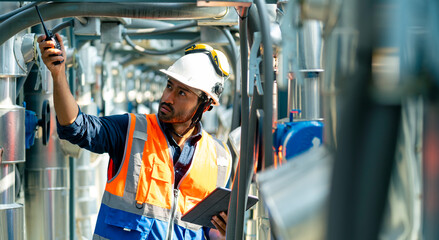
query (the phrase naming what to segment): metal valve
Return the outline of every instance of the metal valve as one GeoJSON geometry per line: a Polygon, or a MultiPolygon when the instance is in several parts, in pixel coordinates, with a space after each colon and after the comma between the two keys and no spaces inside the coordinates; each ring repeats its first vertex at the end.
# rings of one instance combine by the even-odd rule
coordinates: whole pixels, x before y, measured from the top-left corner
{"type": "Polygon", "coordinates": [[[43,102],[41,114],[41,119],[38,120],[38,125],[42,127],[42,131],[43,135],[42,139],[43,141],[43,145],[47,145],[48,141],[49,143],[50,131],[50,105],[48,100],[47,99],[43,101],[43,102]]]}

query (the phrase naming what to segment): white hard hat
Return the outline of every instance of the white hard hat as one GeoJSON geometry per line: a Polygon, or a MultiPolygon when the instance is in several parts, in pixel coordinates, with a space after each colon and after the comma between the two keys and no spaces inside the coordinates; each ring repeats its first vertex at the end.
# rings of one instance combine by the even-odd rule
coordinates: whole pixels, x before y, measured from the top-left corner
{"type": "MultiPolygon", "coordinates": [[[[216,58],[212,58],[210,54],[206,52],[197,52],[189,53],[189,55],[187,50],[185,55],[178,60],[166,70],[162,68],[160,71],[172,78],[192,88],[200,90],[213,100],[213,105],[219,105],[219,97],[222,92],[224,84],[229,72],[229,65],[226,56],[221,51],[212,49],[216,58]],[[214,60],[218,64],[215,68],[215,64],[214,60]],[[217,69],[220,69],[220,76],[217,69]]],[[[210,47],[210,46],[203,44],[201,45],[210,47]]]]}

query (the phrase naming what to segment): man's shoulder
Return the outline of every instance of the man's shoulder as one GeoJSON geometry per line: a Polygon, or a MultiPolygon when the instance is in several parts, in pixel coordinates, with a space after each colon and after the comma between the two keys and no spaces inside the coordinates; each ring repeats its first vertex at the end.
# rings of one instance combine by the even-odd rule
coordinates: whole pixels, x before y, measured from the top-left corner
{"type": "Polygon", "coordinates": [[[231,154],[228,145],[223,141],[216,137],[209,134],[207,134],[212,140],[216,148],[217,152],[225,157],[231,156],[231,154]]]}

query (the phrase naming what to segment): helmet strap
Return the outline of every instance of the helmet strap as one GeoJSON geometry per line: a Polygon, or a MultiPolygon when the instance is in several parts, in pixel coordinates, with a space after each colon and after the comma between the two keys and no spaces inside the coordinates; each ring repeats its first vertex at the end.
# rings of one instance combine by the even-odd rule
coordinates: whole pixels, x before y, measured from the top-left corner
{"type": "Polygon", "coordinates": [[[173,133],[179,137],[181,138],[200,121],[204,112],[204,111],[208,106],[211,110],[211,105],[213,101],[212,99],[207,99],[207,96],[203,95],[202,99],[202,103],[199,105],[192,118],[191,123],[187,129],[182,133],[180,134],[176,133],[174,129],[172,129],[173,133]]]}

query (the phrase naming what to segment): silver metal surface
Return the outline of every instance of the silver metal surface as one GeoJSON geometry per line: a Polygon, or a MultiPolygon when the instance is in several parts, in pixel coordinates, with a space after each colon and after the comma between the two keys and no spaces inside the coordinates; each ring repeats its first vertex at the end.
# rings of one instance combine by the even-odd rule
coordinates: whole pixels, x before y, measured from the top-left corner
{"type": "Polygon", "coordinates": [[[101,25],[101,42],[104,43],[114,43],[121,42],[122,38],[122,25],[116,22],[102,22],[101,25]]]}
{"type": "Polygon", "coordinates": [[[0,146],[4,149],[2,160],[3,164],[7,164],[23,162],[25,161],[25,112],[23,107],[17,106],[4,106],[0,105],[0,124],[1,128],[0,135],[0,146]]]}
{"type": "Polygon", "coordinates": [[[15,202],[15,168],[14,164],[3,164],[1,165],[0,166],[0,204],[11,204],[15,202]]]}
{"type": "Polygon", "coordinates": [[[26,66],[23,61],[18,63],[19,58],[22,57],[21,51],[17,51],[16,45],[15,47],[16,42],[15,42],[17,37],[14,36],[9,39],[3,43],[0,47],[0,77],[4,78],[5,77],[13,77],[24,76],[26,73],[26,66]]]}
{"type": "Polygon", "coordinates": [[[23,58],[26,63],[36,60],[37,56],[36,55],[36,48],[35,50],[36,44],[35,46],[36,41],[36,37],[34,33],[30,33],[32,34],[25,34],[22,38],[21,53],[22,51],[23,58]]]}
{"type": "MultiPolygon", "coordinates": [[[[75,208],[74,206],[75,215],[70,217],[75,221],[76,227],[76,234],[81,239],[91,239],[93,233],[95,220],[97,216],[98,208],[96,197],[100,197],[100,194],[96,194],[97,190],[95,182],[96,169],[94,165],[92,165],[91,160],[92,157],[97,155],[84,149],[81,154],[75,161],[75,173],[74,171],[75,184],[73,185],[75,193],[75,208]]],[[[84,92],[80,93],[85,98],[81,101],[88,103],[85,105],[80,105],[82,111],[87,114],[97,115],[97,105],[93,103],[90,103],[92,100],[90,95],[88,95],[84,92]],[[84,99],[88,96],[89,99],[84,99]]],[[[87,51],[88,54],[95,55],[94,51],[87,51]]],[[[88,57],[86,53],[82,56],[87,59],[88,57]]],[[[90,81],[86,79],[85,82],[89,83],[90,81]]],[[[89,73],[93,75],[93,72],[89,73]]],[[[86,77],[90,77],[88,74],[86,77]]]]}
{"type": "Polygon", "coordinates": [[[214,27],[202,26],[200,29],[201,42],[209,44],[221,45],[225,45],[229,43],[227,38],[226,37],[220,29],[214,27]]]}
{"type": "Polygon", "coordinates": [[[320,119],[322,116],[320,90],[320,80],[321,72],[323,72],[321,60],[323,43],[321,33],[322,26],[320,22],[315,20],[306,20],[297,32],[298,38],[297,56],[300,72],[288,77],[288,93],[287,116],[291,110],[299,110],[302,112],[294,115],[294,119],[311,120],[320,119]]]}
{"type": "MultiPolygon", "coordinates": [[[[62,18],[81,16],[96,16],[138,18],[161,20],[172,20],[205,19],[214,18],[219,19],[225,16],[229,10],[227,7],[198,7],[192,3],[139,3],[135,4],[129,3],[89,3],[85,2],[75,3],[59,3],[56,2],[40,6],[41,13],[46,21],[62,18]]],[[[2,43],[22,30],[40,23],[40,21],[35,13],[35,9],[28,9],[11,17],[0,24],[0,30],[3,34],[0,37],[0,43],[2,43]]]]}
{"type": "Polygon", "coordinates": [[[218,6],[223,6],[242,7],[250,7],[253,2],[250,0],[238,0],[240,1],[232,0],[197,0],[197,6],[209,6],[213,7],[218,6]]]}
{"type": "MultiPolygon", "coordinates": [[[[24,236],[24,229],[23,210],[23,206],[14,202],[13,204],[0,204],[0,239],[5,240],[21,240],[25,239],[24,236]]],[[[34,238],[28,238],[31,239],[36,239],[34,238]]]]}
{"type": "Polygon", "coordinates": [[[88,44],[84,46],[79,50],[80,61],[82,62],[83,72],[85,80],[84,84],[85,83],[89,83],[88,84],[97,82],[96,81],[96,66],[99,59],[98,55],[98,51],[96,47],[95,47],[88,44]]]}
{"type": "MultiPolygon", "coordinates": [[[[55,114],[51,114],[51,128],[48,145],[43,145],[42,140],[38,133],[34,144],[31,148],[26,150],[26,166],[24,188],[26,212],[25,210],[26,228],[26,233],[27,239],[69,239],[69,182],[68,166],[69,162],[62,152],[59,140],[56,131],[56,125],[55,114]]],[[[24,89],[25,93],[25,100],[27,103],[27,108],[37,112],[37,116],[41,118],[41,110],[42,102],[46,99],[52,100],[49,94],[42,94],[41,90],[35,91],[33,87],[36,83],[30,82],[29,87],[24,89]]],[[[53,102],[50,102],[51,112],[54,113],[53,102]]],[[[38,81],[34,78],[33,81],[38,81]]]]}
{"type": "Polygon", "coordinates": [[[336,134],[340,111],[340,105],[343,101],[343,96],[340,90],[344,81],[351,81],[345,77],[355,73],[355,51],[357,47],[358,39],[358,31],[352,28],[337,27],[327,39],[325,39],[325,71],[323,75],[322,88],[323,115],[325,120],[324,137],[325,144],[335,149],[337,145],[336,140],[336,134]]]}
{"type": "Polygon", "coordinates": [[[277,239],[283,240],[290,239],[302,239],[307,240],[324,239],[326,214],[325,210],[329,195],[332,158],[323,146],[290,160],[285,164],[280,167],[267,170],[257,175],[257,181],[262,197],[262,199],[269,212],[273,230],[277,239]]]}
{"type": "Polygon", "coordinates": [[[0,124],[1,128],[0,133],[0,146],[3,151],[1,158],[0,171],[0,239],[11,240],[19,240],[24,239],[24,225],[23,206],[15,203],[16,193],[15,194],[16,181],[15,163],[25,162],[25,112],[23,107],[15,105],[16,99],[16,77],[23,76],[26,74],[26,67],[19,46],[21,46],[21,38],[15,35],[0,46],[0,124]]]}
{"type": "Polygon", "coordinates": [[[294,114],[294,119],[309,120],[316,120],[322,118],[322,107],[320,93],[320,82],[319,73],[310,73],[316,76],[314,77],[304,77],[304,83],[299,83],[297,79],[293,79],[289,81],[288,90],[288,109],[291,110],[295,109],[302,111],[298,114],[294,114]]]}
{"type": "MultiPolygon", "coordinates": [[[[27,239],[68,239],[69,235],[68,226],[68,209],[69,188],[68,181],[68,168],[27,169],[26,170],[25,192],[27,239]]],[[[48,160],[41,158],[40,161],[48,160]]]]}
{"type": "Polygon", "coordinates": [[[338,21],[340,9],[343,2],[343,0],[306,0],[302,2],[300,7],[301,9],[301,19],[313,19],[321,21],[325,27],[324,31],[325,35],[332,30],[338,21]]]}
{"type": "Polygon", "coordinates": [[[302,23],[302,27],[298,30],[298,49],[299,69],[309,71],[314,70],[320,72],[322,68],[321,60],[322,56],[322,49],[323,45],[322,36],[322,25],[320,21],[314,20],[307,20],[302,23]]]}
{"type": "Polygon", "coordinates": [[[402,109],[402,117],[400,135],[397,148],[396,159],[390,185],[387,208],[383,218],[383,226],[380,235],[380,240],[403,239],[412,240],[423,239],[423,220],[426,217],[422,215],[423,205],[422,203],[423,199],[422,166],[423,159],[422,154],[422,147],[424,112],[423,101],[421,96],[416,97],[412,97],[403,102],[402,109]]]}
{"type": "Polygon", "coordinates": [[[16,93],[16,78],[14,77],[7,77],[3,78],[0,78],[0,106],[5,106],[3,107],[15,105],[16,93]]]}
{"type": "MultiPolygon", "coordinates": [[[[84,150],[81,156],[77,160],[76,173],[76,179],[75,190],[76,198],[75,213],[76,223],[78,224],[77,229],[78,234],[83,238],[87,239],[91,239],[93,231],[93,220],[97,215],[97,211],[98,207],[96,201],[95,195],[91,193],[95,188],[95,168],[91,166],[91,152],[84,150]]],[[[87,108],[85,107],[82,109],[87,110],[87,108]]]]}

